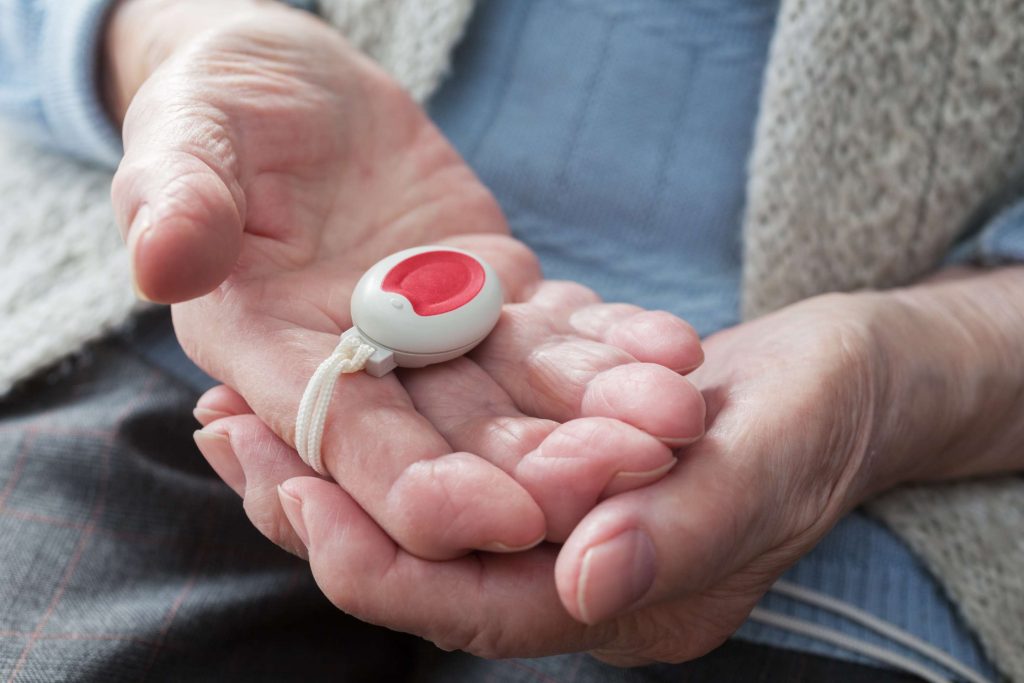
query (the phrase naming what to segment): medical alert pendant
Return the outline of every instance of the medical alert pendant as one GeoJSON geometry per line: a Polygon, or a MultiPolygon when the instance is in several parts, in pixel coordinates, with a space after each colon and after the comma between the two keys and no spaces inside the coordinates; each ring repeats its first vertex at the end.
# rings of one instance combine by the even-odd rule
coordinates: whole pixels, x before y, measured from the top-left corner
{"type": "Polygon", "coordinates": [[[466,251],[448,247],[429,246],[408,249],[389,256],[371,267],[358,282],[352,294],[351,311],[353,327],[344,333],[331,355],[322,362],[308,382],[297,411],[295,430],[296,448],[302,460],[320,474],[326,474],[321,453],[323,433],[332,393],[340,375],[364,370],[376,377],[382,377],[397,367],[418,368],[456,358],[478,345],[491,331],[500,317],[503,297],[499,281],[492,268],[482,260],[466,251]]]}
{"type": "Polygon", "coordinates": [[[500,316],[503,296],[499,280],[491,267],[479,258],[465,251],[448,247],[427,246],[408,249],[389,256],[371,267],[358,282],[353,292],[351,303],[352,328],[343,334],[342,338],[357,336],[375,350],[366,363],[366,372],[380,378],[396,367],[417,368],[453,359],[471,350],[489,334],[500,316]]]}

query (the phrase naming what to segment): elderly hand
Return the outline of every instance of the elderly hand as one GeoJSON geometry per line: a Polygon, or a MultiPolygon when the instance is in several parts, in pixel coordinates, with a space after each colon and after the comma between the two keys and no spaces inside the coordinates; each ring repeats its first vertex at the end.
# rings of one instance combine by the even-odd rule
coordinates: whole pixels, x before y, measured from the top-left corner
{"type": "MultiPolygon", "coordinates": [[[[486,656],[534,656],[586,649],[615,664],[686,660],[708,652],[739,627],[761,595],[847,511],[872,492],[894,482],[896,474],[889,464],[875,459],[880,444],[872,442],[880,416],[888,413],[881,399],[891,373],[878,334],[880,318],[890,315],[891,301],[877,295],[834,295],[812,299],[705,340],[706,361],[692,377],[707,397],[710,424],[704,438],[682,452],[679,463],[661,482],[606,498],[584,517],[560,548],[550,544],[512,555],[481,554],[444,562],[425,561],[400,550],[347,492],[309,475],[286,444],[278,439],[227,389],[215,389],[200,402],[224,415],[205,428],[229,437],[224,456],[244,471],[246,504],[250,515],[276,514],[281,502],[323,592],[341,609],[368,621],[417,634],[445,648],[458,648],[486,656]]],[[[270,529],[269,537],[291,548],[295,537],[270,529]]]]}
{"type": "MultiPolygon", "coordinates": [[[[394,251],[426,243],[451,244],[479,253],[496,268],[509,301],[497,329],[472,357],[418,372],[376,379],[361,373],[343,378],[335,390],[322,451],[337,494],[351,497],[400,547],[423,558],[451,558],[477,547],[501,552],[533,545],[545,538],[561,541],[598,499],[658,480],[674,463],[672,449],[695,439],[703,432],[704,408],[700,394],[679,374],[700,365],[701,351],[694,330],[672,315],[601,303],[592,292],[575,284],[542,282],[535,257],[511,237],[497,204],[425,115],[385,74],[318,19],[274,3],[133,0],[119,5],[110,30],[111,98],[115,110],[131,101],[124,120],[125,156],[114,182],[113,200],[129,246],[138,289],[150,299],[174,303],[174,326],[189,356],[238,393],[267,427],[265,456],[292,442],[296,410],[306,382],[350,324],[348,299],[365,268],[394,251]]],[[[213,461],[225,442],[205,432],[196,441],[213,461]]],[[[287,462],[267,460],[281,472],[308,473],[289,449],[287,462]]],[[[280,513],[254,513],[258,527],[275,534],[280,513]]],[[[260,511],[253,486],[247,486],[247,506],[260,511]]]]}

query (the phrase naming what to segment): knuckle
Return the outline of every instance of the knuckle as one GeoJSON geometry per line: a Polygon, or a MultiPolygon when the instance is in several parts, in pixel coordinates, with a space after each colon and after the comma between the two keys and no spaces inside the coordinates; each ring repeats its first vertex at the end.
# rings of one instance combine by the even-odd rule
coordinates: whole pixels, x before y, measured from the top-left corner
{"type": "Polygon", "coordinates": [[[654,311],[642,311],[616,325],[617,329],[631,328],[640,333],[671,335],[675,339],[687,339],[691,337],[696,339],[697,333],[691,325],[671,312],[656,310],[654,311]]]}
{"type": "Polygon", "coordinates": [[[542,284],[535,295],[533,300],[542,301],[547,305],[555,307],[578,308],[600,303],[601,299],[593,290],[577,282],[558,280],[549,280],[542,284]]]}
{"type": "Polygon", "coordinates": [[[621,423],[611,418],[594,417],[573,420],[558,427],[543,444],[546,457],[583,457],[589,460],[595,454],[607,450],[609,439],[613,439],[616,435],[616,427],[621,423]]]}
{"type": "Polygon", "coordinates": [[[585,388],[603,361],[581,344],[575,346],[571,353],[565,353],[564,345],[559,339],[535,347],[526,357],[524,367],[526,383],[530,388],[535,401],[546,406],[549,417],[563,421],[578,415],[585,388]]]}
{"type": "Polygon", "coordinates": [[[517,652],[514,645],[509,642],[508,635],[499,619],[491,620],[491,625],[480,629],[474,625],[460,626],[455,626],[448,632],[441,636],[433,638],[432,641],[440,648],[447,651],[461,651],[485,659],[495,659],[512,656],[517,652]]]}
{"type": "Polygon", "coordinates": [[[460,547],[459,540],[465,529],[476,523],[477,519],[470,507],[464,504],[462,492],[458,485],[458,472],[452,470],[444,458],[417,461],[406,467],[392,485],[387,497],[387,506],[389,514],[388,530],[398,543],[416,554],[428,557],[440,553],[447,556],[447,549],[460,547]]]}
{"type": "Polygon", "coordinates": [[[548,435],[550,427],[548,422],[538,419],[532,420],[509,416],[500,416],[488,421],[482,443],[484,452],[491,453],[504,453],[527,452],[534,449],[548,435]]]}
{"type": "Polygon", "coordinates": [[[508,655],[508,652],[502,643],[502,636],[500,627],[498,627],[496,633],[492,631],[479,631],[466,645],[463,650],[475,656],[487,659],[497,659],[508,655]]]}
{"type": "Polygon", "coordinates": [[[633,319],[643,311],[640,307],[632,304],[618,303],[597,303],[581,307],[570,315],[569,320],[570,326],[583,333],[596,337],[602,337],[609,329],[613,329],[633,319]]]}

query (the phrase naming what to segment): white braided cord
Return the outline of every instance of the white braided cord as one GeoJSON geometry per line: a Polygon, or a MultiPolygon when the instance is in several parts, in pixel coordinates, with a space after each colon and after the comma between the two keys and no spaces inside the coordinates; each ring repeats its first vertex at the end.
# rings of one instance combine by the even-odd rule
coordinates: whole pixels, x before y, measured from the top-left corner
{"type": "Polygon", "coordinates": [[[329,406],[337,380],[341,374],[354,373],[363,370],[376,349],[362,340],[357,334],[342,338],[330,356],[322,362],[309,380],[299,405],[295,426],[295,445],[300,457],[304,462],[321,475],[327,474],[322,461],[321,447],[329,406]]]}

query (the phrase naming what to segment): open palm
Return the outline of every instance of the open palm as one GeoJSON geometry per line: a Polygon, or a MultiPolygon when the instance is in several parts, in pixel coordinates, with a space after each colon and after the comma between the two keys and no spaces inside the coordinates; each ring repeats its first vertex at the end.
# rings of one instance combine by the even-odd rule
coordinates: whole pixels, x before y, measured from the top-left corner
{"type": "MultiPolygon", "coordinates": [[[[336,389],[322,449],[330,476],[400,545],[417,556],[441,560],[474,549],[505,551],[528,547],[545,538],[562,541],[599,499],[658,480],[674,463],[672,449],[700,437],[704,427],[703,399],[680,374],[700,365],[701,351],[693,329],[668,314],[603,303],[579,284],[543,282],[534,255],[511,237],[496,202],[417,106],[386,75],[320,22],[297,11],[269,9],[188,41],[150,76],[132,102],[125,123],[126,156],[115,179],[114,202],[132,253],[138,289],[151,299],[171,303],[179,340],[196,363],[231,387],[284,442],[291,444],[296,409],[306,381],[349,324],[349,296],[364,269],[396,250],[423,244],[449,244],[473,251],[489,261],[501,278],[508,302],[496,330],[469,358],[377,379],[361,374],[344,377],[336,389]]],[[[284,525],[283,516],[273,511],[254,521],[259,525],[284,525]]]]}
{"type": "Polygon", "coordinates": [[[278,503],[259,492],[281,492],[290,526],[264,530],[271,539],[307,556],[321,589],[339,608],[368,621],[419,635],[445,648],[458,648],[486,657],[530,657],[585,650],[617,664],[688,660],[707,653],[735,631],[775,580],[815,544],[842,515],[873,492],[890,484],[868,454],[881,379],[867,324],[871,301],[835,295],[812,299],[717,334],[706,340],[707,362],[693,377],[708,398],[709,428],[705,437],[682,453],[679,465],[659,482],[603,500],[581,520],[561,548],[551,543],[514,555],[479,554],[443,562],[426,561],[401,551],[345,492],[311,477],[312,471],[295,460],[294,451],[271,434],[226,387],[211,390],[199,403],[221,414],[205,428],[230,436],[231,456],[245,472],[250,516],[278,503]],[[297,529],[302,545],[295,545],[290,525],[297,529]]]}

